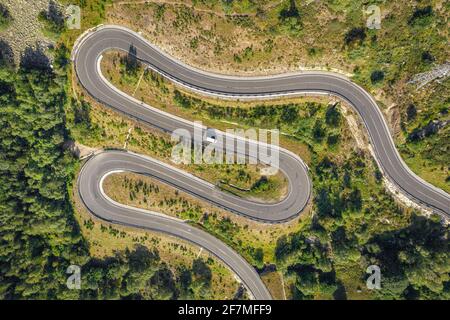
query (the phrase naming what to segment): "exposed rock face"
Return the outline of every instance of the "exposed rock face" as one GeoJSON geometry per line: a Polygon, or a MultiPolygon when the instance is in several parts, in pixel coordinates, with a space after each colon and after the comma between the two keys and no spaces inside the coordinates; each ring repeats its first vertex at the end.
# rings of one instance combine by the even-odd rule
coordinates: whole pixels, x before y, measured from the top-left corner
{"type": "Polygon", "coordinates": [[[42,33],[42,26],[38,19],[38,15],[41,11],[48,10],[49,0],[35,0],[31,1],[27,0],[2,0],[2,2],[8,9],[13,19],[8,28],[0,32],[0,37],[4,43],[8,45],[10,52],[9,56],[13,59],[16,66],[20,65],[20,60],[26,49],[30,47],[33,51],[40,47],[40,42],[45,38],[42,33]]]}
{"type": "Polygon", "coordinates": [[[95,153],[95,152],[101,150],[99,149],[93,148],[85,146],[77,142],[70,140],[68,140],[64,143],[63,148],[70,151],[71,151],[73,155],[80,159],[83,159],[95,153]]]}
{"type": "Polygon", "coordinates": [[[401,120],[400,112],[398,106],[395,104],[391,104],[386,111],[386,116],[391,132],[391,133],[394,137],[398,135],[401,131],[400,118],[401,120]]]}
{"type": "Polygon", "coordinates": [[[425,127],[421,128],[416,128],[410,135],[409,133],[408,139],[412,141],[417,141],[434,134],[436,133],[450,123],[450,120],[441,121],[437,120],[431,120],[425,127]]]}

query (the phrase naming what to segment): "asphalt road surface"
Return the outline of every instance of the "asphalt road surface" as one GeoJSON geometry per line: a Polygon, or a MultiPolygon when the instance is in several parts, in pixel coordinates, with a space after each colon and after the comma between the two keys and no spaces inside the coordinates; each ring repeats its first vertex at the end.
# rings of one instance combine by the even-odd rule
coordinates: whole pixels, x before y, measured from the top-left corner
{"type": "MultiPolygon", "coordinates": [[[[429,184],[411,172],[399,155],[382,114],[373,98],[360,87],[341,75],[325,72],[307,72],[261,77],[235,77],[208,73],[191,67],[163,53],[139,35],[125,28],[114,26],[102,26],[83,35],[76,43],[72,55],[78,80],[90,95],[102,103],[142,123],[169,132],[182,128],[193,136],[195,126],[190,122],[147,105],[119,91],[103,77],[99,67],[102,53],[113,49],[128,52],[132,45],[138,59],[154,70],[177,84],[203,94],[244,99],[281,96],[299,94],[315,94],[335,96],[347,101],[359,114],[365,123],[378,164],[387,178],[412,200],[443,216],[450,215],[450,195],[429,184]]],[[[88,209],[98,217],[116,223],[163,232],[188,240],[208,250],[222,260],[233,270],[256,299],[269,299],[270,295],[255,270],[241,257],[225,244],[210,235],[179,220],[121,205],[112,201],[102,191],[101,183],[104,176],[117,170],[130,171],[149,175],[186,192],[233,212],[259,221],[275,223],[287,221],[299,214],[307,204],[311,193],[311,183],[306,166],[298,156],[282,148],[268,147],[271,154],[276,149],[279,154],[279,168],[288,179],[288,195],[278,203],[266,204],[247,200],[220,191],[213,185],[159,161],[132,153],[119,151],[105,151],[91,158],[83,168],[78,181],[81,198],[88,209]]],[[[246,141],[247,151],[249,146],[256,142],[246,141]]]]}

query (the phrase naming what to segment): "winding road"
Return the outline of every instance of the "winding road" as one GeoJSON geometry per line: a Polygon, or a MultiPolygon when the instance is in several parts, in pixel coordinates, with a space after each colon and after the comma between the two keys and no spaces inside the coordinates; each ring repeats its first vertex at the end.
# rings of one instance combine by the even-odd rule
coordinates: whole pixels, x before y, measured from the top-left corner
{"type": "MultiPolygon", "coordinates": [[[[331,95],[346,101],[359,113],[367,128],[377,162],[384,175],[411,200],[445,217],[450,216],[450,195],[419,178],[408,168],[399,155],[382,114],[375,101],[366,91],[343,76],[327,72],[306,72],[260,77],[237,77],[208,73],[186,65],[162,52],[137,33],[119,26],[100,26],[82,35],[75,44],[72,57],[79,82],[91,96],[100,102],[140,122],[168,132],[181,128],[194,135],[194,125],[190,122],[147,105],[120,91],[105,79],[100,70],[100,62],[103,53],[109,50],[129,51],[131,45],[135,48],[137,58],[155,71],[177,84],[202,94],[226,98],[250,99],[304,94],[331,95]]],[[[213,185],[167,164],[145,156],[123,151],[104,151],[90,158],[82,168],[78,181],[79,194],[86,207],[97,217],[115,223],[162,232],[185,239],[202,247],[218,257],[234,271],[255,299],[271,299],[270,295],[254,268],[230,247],[209,234],[178,219],[116,203],[103,192],[102,181],[108,174],[119,171],[129,171],[151,176],[177,188],[235,213],[260,221],[274,223],[287,221],[298,215],[308,203],[312,188],[307,167],[298,156],[282,148],[267,146],[269,150],[279,152],[279,168],[288,179],[288,195],[278,203],[266,204],[251,201],[220,191],[213,185]]],[[[262,145],[252,141],[245,141],[247,147],[251,144],[262,145]]]]}

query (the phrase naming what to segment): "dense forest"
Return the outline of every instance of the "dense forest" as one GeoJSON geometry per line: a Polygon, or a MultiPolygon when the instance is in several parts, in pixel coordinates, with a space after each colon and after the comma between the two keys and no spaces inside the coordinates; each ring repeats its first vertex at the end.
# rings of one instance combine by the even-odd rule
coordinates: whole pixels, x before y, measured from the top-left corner
{"type": "Polygon", "coordinates": [[[210,293],[211,271],[208,265],[201,259],[194,260],[192,266],[187,266],[174,274],[159,257],[157,252],[151,252],[145,247],[136,247],[134,251],[118,252],[115,256],[102,260],[94,259],[89,256],[87,245],[80,233],[68,194],[68,186],[72,184],[76,162],[72,155],[62,147],[69,134],[66,128],[64,108],[67,103],[67,82],[68,50],[60,45],[55,51],[55,60],[51,69],[49,60],[40,52],[32,49],[27,50],[17,70],[4,59],[0,68],[0,170],[2,177],[0,184],[0,297],[4,299],[41,299],[68,298],[101,299],[121,298],[140,299],[208,298],[210,293]],[[66,285],[68,265],[80,265],[82,284],[81,290],[69,290],[66,285]]]}

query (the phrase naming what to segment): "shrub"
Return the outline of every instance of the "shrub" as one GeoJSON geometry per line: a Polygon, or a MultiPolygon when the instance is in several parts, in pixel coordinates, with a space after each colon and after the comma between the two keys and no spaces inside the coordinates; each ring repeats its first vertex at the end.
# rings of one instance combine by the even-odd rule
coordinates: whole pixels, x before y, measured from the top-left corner
{"type": "Polygon", "coordinates": [[[329,105],[326,112],[326,121],[327,125],[330,125],[336,127],[339,125],[341,117],[339,110],[336,107],[336,105],[329,105]]]}
{"type": "Polygon", "coordinates": [[[327,144],[330,146],[336,145],[337,144],[339,140],[339,136],[337,135],[332,135],[328,136],[327,140],[327,144]]]}
{"type": "Polygon", "coordinates": [[[348,45],[357,41],[361,42],[365,40],[366,36],[365,29],[361,27],[355,27],[357,28],[353,28],[346,33],[344,39],[346,45],[348,45]]]}
{"type": "Polygon", "coordinates": [[[417,8],[412,15],[408,20],[408,24],[412,25],[421,20],[424,18],[431,16],[433,13],[432,7],[430,5],[423,8],[417,8]]]}
{"type": "Polygon", "coordinates": [[[415,119],[417,114],[417,112],[416,108],[414,104],[409,104],[406,111],[407,117],[407,121],[410,121],[415,119]]]}
{"type": "Polygon", "coordinates": [[[371,73],[370,79],[373,84],[376,83],[380,82],[384,80],[384,72],[379,70],[376,70],[371,73]]]}
{"type": "Polygon", "coordinates": [[[279,20],[282,25],[283,26],[287,29],[289,33],[294,34],[294,35],[299,33],[301,29],[302,25],[300,17],[300,13],[296,5],[296,4],[295,0],[290,0],[289,7],[286,7],[281,10],[279,14],[279,20]]]}
{"type": "Polygon", "coordinates": [[[429,51],[424,51],[421,56],[423,62],[428,63],[430,63],[434,61],[435,60],[433,56],[431,55],[429,51]]]}

